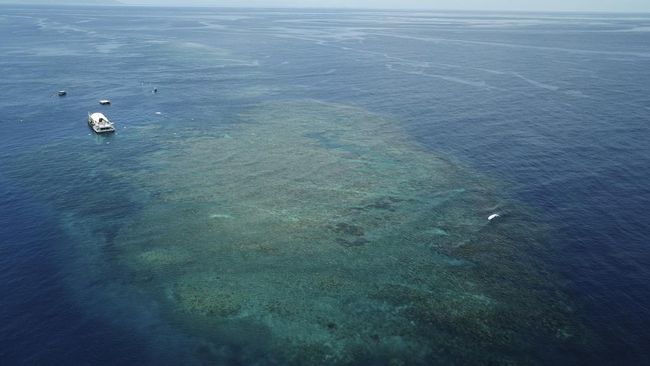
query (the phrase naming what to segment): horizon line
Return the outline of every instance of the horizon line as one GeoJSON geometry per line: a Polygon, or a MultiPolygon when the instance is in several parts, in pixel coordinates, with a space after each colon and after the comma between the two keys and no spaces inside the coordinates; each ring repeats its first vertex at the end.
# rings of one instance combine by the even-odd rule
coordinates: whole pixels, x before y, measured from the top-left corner
{"type": "Polygon", "coordinates": [[[347,10],[370,11],[412,11],[469,13],[473,12],[482,13],[510,13],[549,14],[553,13],[558,14],[619,14],[650,15],[650,10],[636,11],[602,10],[547,10],[535,9],[531,10],[511,9],[480,9],[426,8],[419,7],[405,8],[355,7],[351,7],[337,6],[333,7],[305,6],[252,6],[240,5],[236,6],[230,5],[206,5],[198,4],[194,5],[190,4],[186,5],[166,4],[130,4],[124,3],[114,0],[114,2],[105,4],[97,3],[84,3],[54,4],[45,2],[41,3],[0,2],[0,6],[4,5],[37,6],[60,7],[130,7],[153,8],[174,8],[233,9],[248,9],[271,10],[347,10]]]}

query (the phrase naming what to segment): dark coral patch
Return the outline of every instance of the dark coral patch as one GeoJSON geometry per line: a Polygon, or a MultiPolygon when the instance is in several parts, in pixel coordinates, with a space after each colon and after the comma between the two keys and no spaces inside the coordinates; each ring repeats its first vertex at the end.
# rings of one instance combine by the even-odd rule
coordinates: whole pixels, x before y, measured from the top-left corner
{"type": "Polygon", "coordinates": [[[363,236],[364,234],[364,229],[359,226],[351,224],[345,223],[338,223],[333,229],[334,229],[334,231],[340,234],[356,236],[363,236]]]}
{"type": "Polygon", "coordinates": [[[368,240],[364,238],[360,238],[353,240],[349,240],[341,238],[337,238],[337,243],[345,247],[357,247],[366,245],[369,241],[368,240]]]}

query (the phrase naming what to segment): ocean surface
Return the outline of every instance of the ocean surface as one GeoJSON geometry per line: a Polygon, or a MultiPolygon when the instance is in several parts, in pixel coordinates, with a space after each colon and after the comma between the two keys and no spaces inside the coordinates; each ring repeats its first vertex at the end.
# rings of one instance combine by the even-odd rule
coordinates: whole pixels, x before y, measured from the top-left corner
{"type": "Polygon", "coordinates": [[[431,365],[650,364],[650,15],[236,9],[0,6],[0,365],[431,365]],[[115,135],[95,136],[86,124],[87,112],[103,112],[118,126],[115,135]],[[104,97],[112,100],[110,107],[97,104],[104,97]]]}

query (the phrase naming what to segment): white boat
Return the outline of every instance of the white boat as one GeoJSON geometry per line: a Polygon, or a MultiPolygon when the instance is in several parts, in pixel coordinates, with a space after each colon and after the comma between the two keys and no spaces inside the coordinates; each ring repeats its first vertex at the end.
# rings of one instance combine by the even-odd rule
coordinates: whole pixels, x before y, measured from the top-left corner
{"type": "Polygon", "coordinates": [[[60,96],[66,96],[67,94],[68,93],[64,90],[61,90],[57,92],[57,95],[60,96]]]}
{"type": "Polygon", "coordinates": [[[88,123],[91,128],[97,133],[107,133],[115,131],[114,125],[103,113],[95,112],[97,113],[88,114],[88,123]]]}
{"type": "Polygon", "coordinates": [[[99,104],[102,105],[110,105],[111,103],[111,101],[107,99],[101,99],[103,100],[99,100],[99,104]]]}

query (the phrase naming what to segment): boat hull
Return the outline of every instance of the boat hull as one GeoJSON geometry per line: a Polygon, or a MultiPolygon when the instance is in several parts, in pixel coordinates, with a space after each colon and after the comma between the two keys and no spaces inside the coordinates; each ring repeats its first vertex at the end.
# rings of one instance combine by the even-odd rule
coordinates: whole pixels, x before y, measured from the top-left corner
{"type": "Polygon", "coordinates": [[[102,128],[99,127],[94,124],[93,123],[91,119],[88,120],[88,125],[95,133],[100,134],[106,134],[115,132],[115,128],[111,127],[110,129],[102,128]]]}

